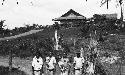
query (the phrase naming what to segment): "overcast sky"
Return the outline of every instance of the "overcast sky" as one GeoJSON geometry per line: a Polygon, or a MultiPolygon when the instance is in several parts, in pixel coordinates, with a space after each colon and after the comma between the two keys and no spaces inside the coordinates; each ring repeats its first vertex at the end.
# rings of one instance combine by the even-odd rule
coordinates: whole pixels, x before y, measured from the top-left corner
{"type": "Polygon", "coordinates": [[[9,25],[7,27],[10,29],[17,27],[24,26],[24,24],[32,24],[34,23],[42,25],[51,25],[55,22],[52,21],[52,19],[59,17],[65,13],[69,10],[72,9],[79,13],[88,18],[88,17],[92,17],[93,14],[101,14],[114,13],[118,13],[118,17],[120,17],[120,9],[118,6],[116,9],[116,0],[111,0],[113,1],[109,3],[109,9],[107,9],[106,5],[100,7],[100,1],[102,0],[88,0],[88,2],[85,1],[87,0],[5,0],[4,5],[2,5],[2,0],[0,2],[0,20],[2,19],[6,20],[5,23],[5,24],[9,25]],[[20,2],[19,3],[17,6],[16,1],[20,2]]]}

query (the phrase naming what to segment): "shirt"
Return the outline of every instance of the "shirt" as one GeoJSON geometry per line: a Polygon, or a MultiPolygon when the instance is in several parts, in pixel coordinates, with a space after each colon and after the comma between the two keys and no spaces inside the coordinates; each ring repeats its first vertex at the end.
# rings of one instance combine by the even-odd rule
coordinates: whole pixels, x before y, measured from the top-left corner
{"type": "Polygon", "coordinates": [[[61,62],[60,60],[58,64],[61,65],[68,66],[69,59],[67,58],[61,58],[61,62]]]}
{"type": "Polygon", "coordinates": [[[63,71],[68,69],[68,62],[69,62],[68,58],[61,58],[61,59],[58,63],[61,70],[63,70],[63,71]]]}
{"type": "Polygon", "coordinates": [[[82,67],[84,62],[84,58],[80,57],[79,58],[75,57],[74,57],[75,69],[83,68],[82,67]]]}
{"type": "Polygon", "coordinates": [[[53,57],[46,57],[46,59],[47,65],[50,66],[46,68],[50,69],[54,69],[55,68],[54,65],[56,62],[56,61],[55,57],[51,56],[53,57]]]}
{"type": "Polygon", "coordinates": [[[37,58],[36,57],[36,56],[33,58],[32,65],[34,68],[34,70],[40,70],[42,68],[43,64],[43,59],[41,57],[37,58]]]}
{"type": "Polygon", "coordinates": [[[89,66],[88,67],[86,71],[88,73],[94,73],[94,64],[93,63],[88,61],[89,66]]]}

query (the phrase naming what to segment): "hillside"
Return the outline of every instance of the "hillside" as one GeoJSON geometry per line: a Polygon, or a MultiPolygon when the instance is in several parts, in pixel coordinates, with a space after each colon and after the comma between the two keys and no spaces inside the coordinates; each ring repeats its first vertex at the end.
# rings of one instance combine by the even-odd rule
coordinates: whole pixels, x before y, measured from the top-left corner
{"type": "MultiPolygon", "coordinates": [[[[0,39],[0,40],[4,40],[2,41],[0,41],[0,55],[8,55],[10,49],[12,49],[14,54],[14,56],[27,56],[25,57],[33,55],[36,51],[42,48],[42,52],[52,51],[51,50],[53,49],[54,43],[52,40],[52,39],[54,36],[54,30],[55,32],[54,28],[50,28],[52,27],[48,28],[47,28],[41,31],[39,30],[32,30],[32,31],[17,35],[9,37],[1,38],[0,39]],[[12,39],[7,41],[5,39],[12,39]]],[[[58,30],[58,34],[64,35],[63,36],[64,41],[68,41],[70,42],[68,46],[74,46],[72,45],[74,40],[70,39],[72,38],[76,38],[78,39],[80,37],[81,33],[80,27],[78,28],[71,28],[58,30]]],[[[122,42],[123,41],[125,40],[125,35],[118,35],[122,42]]],[[[112,37],[108,37],[106,38],[110,38],[112,37]]],[[[80,39],[79,42],[81,41],[80,39]]]]}
{"type": "MultiPolygon", "coordinates": [[[[0,55],[8,55],[10,49],[14,50],[13,51],[14,56],[25,56],[25,57],[33,55],[36,51],[37,50],[42,49],[40,48],[45,48],[41,51],[45,52],[49,50],[52,50],[53,44],[52,37],[54,37],[54,31],[56,31],[52,28],[47,28],[41,31],[39,30],[32,30],[32,31],[17,35],[8,37],[0,38],[1,42],[0,40],[0,55]],[[9,39],[7,42],[6,39],[9,39]]],[[[79,28],[70,28],[68,29],[58,30],[59,34],[63,34],[63,38],[65,39],[66,38],[77,37],[78,33],[80,33],[80,32],[79,28]]]]}
{"type": "MultiPolygon", "coordinates": [[[[64,38],[71,37],[78,37],[78,34],[81,33],[80,30],[80,28],[67,28],[69,29],[64,29],[58,30],[58,34],[64,35],[63,36],[64,38]]],[[[50,38],[54,37],[54,32],[56,31],[52,28],[48,28],[50,29],[45,29],[42,31],[35,34],[35,36],[37,36],[43,38],[50,38]]]]}

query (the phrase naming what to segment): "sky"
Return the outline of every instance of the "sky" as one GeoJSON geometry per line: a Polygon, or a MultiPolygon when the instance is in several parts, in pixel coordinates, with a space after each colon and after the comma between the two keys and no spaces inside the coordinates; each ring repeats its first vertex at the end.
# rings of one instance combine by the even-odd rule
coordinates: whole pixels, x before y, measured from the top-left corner
{"type": "MultiPolygon", "coordinates": [[[[112,0],[109,4],[109,9],[107,9],[106,4],[101,7],[100,8],[101,3],[100,5],[101,0],[88,0],[86,3],[86,0],[9,0],[5,0],[3,6],[2,4],[2,0],[0,0],[0,20],[6,20],[5,23],[7,25],[6,28],[12,29],[16,27],[21,27],[27,25],[25,24],[29,24],[32,25],[33,23],[41,25],[51,25],[55,23],[51,20],[58,17],[59,17],[65,13],[69,10],[72,9],[79,13],[88,18],[93,16],[95,14],[106,14],[117,13],[118,15],[118,19],[120,16],[120,9],[117,5],[116,7],[116,0],[112,0]],[[18,1],[19,3],[17,6],[16,2],[18,1]]],[[[124,13],[125,15],[125,12],[124,13]]]]}

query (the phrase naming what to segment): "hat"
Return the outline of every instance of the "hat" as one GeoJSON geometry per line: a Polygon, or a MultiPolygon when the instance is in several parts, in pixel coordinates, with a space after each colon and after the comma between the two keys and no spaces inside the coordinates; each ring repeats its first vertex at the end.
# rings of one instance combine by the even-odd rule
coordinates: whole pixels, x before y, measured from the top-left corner
{"type": "Polygon", "coordinates": [[[77,54],[80,53],[80,50],[78,50],[74,52],[77,54]]]}
{"type": "Polygon", "coordinates": [[[76,54],[80,54],[80,52],[76,52],[76,54]]]}

